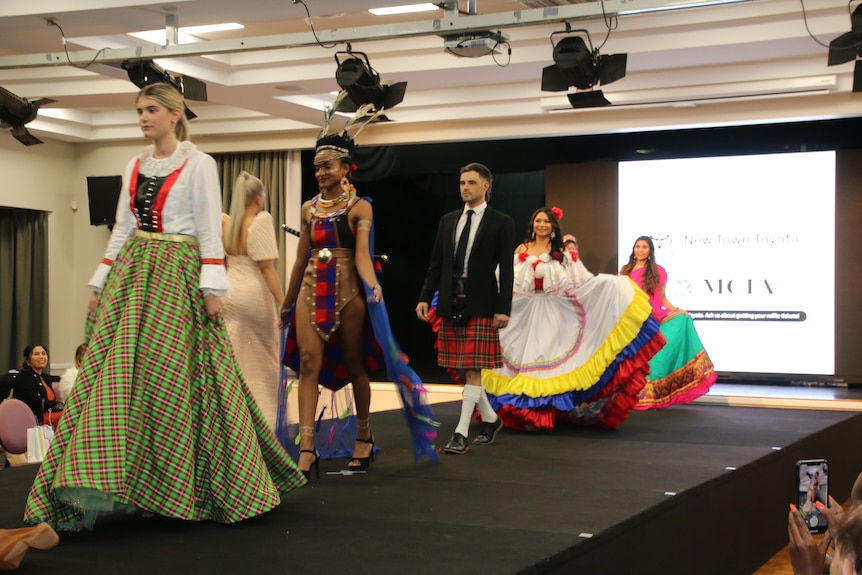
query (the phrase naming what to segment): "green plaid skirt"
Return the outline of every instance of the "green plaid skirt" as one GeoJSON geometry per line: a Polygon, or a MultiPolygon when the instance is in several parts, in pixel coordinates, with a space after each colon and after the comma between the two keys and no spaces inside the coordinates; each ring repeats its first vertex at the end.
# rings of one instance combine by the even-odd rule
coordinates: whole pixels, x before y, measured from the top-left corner
{"type": "Polygon", "coordinates": [[[200,254],[196,243],[163,241],[134,237],[125,244],[108,275],[96,313],[88,329],[88,353],[63,414],[55,438],[33,484],[25,510],[26,523],[46,522],[64,531],[92,527],[99,513],[135,509],[187,520],[211,520],[230,524],[269,511],[280,503],[279,495],[306,482],[287,453],[283,450],[253,400],[234,357],[224,324],[208,320],[199,286],[200,254]]]}

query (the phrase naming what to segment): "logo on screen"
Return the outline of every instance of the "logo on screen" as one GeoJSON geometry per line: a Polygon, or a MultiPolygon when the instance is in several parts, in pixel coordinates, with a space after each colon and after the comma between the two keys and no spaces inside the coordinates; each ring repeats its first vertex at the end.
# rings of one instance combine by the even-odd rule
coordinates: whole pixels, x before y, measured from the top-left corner
{"type": "Polygon", "coordinates": [[[655,234],[650,236],[656,249],[660,249],[663,247],[672,245],[673,241],[672,236],[668,234],[655,234]]]}
{"type": "Polygon", "coordinates": [[[767,279],[719,279],[715,280],[703,279],[708,289],[711,294],[755,295],[771,295],[774,293],[767,279]]]}

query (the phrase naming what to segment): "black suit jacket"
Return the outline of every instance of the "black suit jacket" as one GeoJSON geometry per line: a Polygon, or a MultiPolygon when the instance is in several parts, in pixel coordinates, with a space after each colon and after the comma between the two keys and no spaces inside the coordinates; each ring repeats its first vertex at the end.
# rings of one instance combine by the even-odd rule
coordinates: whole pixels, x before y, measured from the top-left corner
{"type": "MultiPolygon", "coordinates": [[[[496,314],[511,315],[513,279],[514,223],[511,217],[487,206],[476,233],[468,261],[466,285],[467,299],[465,314],[477,317],[492,317],[496,314]],[[494,273],[498,265],[500,272],[499,287],[494,273]]],[[[428,270],[426,274],[419,301],[431,303],[435,291],[439,291],[437,311],[441,317],[450,318],[452,314],[455,232],[458,220],[464,208],[444,215],[440,222],[428,270]]]]}
{"type": "Polygon", "coordinates": [[[13,382],[13,397],[22,401],[26,404],[40,420],[45,411],[49,409],[56,410],[56,407],[61,406],[61,402],[48,399],[48,394],[44,386],[49,385],[59,380],[59,377],[49,375],[45,373],[41,376],[25,366],[18,373],[13,382]]]}

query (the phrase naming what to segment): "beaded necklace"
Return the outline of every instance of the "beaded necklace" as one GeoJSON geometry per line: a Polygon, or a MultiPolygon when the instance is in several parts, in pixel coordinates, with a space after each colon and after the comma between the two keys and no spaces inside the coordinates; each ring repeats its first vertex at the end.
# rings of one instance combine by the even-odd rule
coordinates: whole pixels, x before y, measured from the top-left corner
{"type": "Polygon", "coordinates": [[[318,203],[321,207],[326,208],[330,208],[335,206],[344,201],[348,197],[348,193],[346,191],[337,197],[333,199],[329,199],[319,196],[318,203]]]}
{"type": "Polygon", "coordinates": [[[324,198],[319,194],[315,198],[312,203],[312,216],[318,218],[335,218],[345,213],[350,206],[352,201],[356,196],[356,191],[355,186],[346,178],[342,178],[341,185],[344,190],[342,194],[332,200],[324,198]],[[332,212],[324,212],[319,208],[330,208],[343,202],[346,202],[343,208],[332,212]]]}

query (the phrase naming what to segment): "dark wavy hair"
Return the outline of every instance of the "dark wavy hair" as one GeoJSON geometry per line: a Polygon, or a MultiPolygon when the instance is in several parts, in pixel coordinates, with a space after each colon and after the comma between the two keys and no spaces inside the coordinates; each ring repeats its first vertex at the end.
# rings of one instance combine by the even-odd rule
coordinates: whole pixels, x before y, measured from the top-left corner
{"type": "Polygon", "coordinates": [[[649,294],[653,294],[660,282],[660,277],[655,259],[655,249],[651,236],[641,236],[636,239],[633,245],[629,260],[620,270],[620,275],[629,275],[636,265],[636,261],[634,247],[639,241],[644,241],[649,245],[649,250],[643,276],[643,282],[642,289],[649,294]]]}
{"type": "Polygon", "coordinates": [[[525,244],[535,241],[535,235],[533,229],[533,222],[540,213],[544,213],[548,218],[552,226],[553,236],[551,239],[551,253],[558,252],[561,254],[563,262],[565,259],[566,250],[563,240],[563,235],[560,226],[559,221],[551,208],[546,207],[542,207],[533,212],[530,218],[526,235],[524,241],[525,244]]]}
{"type": "Polygon", "coordinates": [[[31,355],[36,347],[43,347],[46,353],[50,358],[50,355],[47,349],[44,345],[38,344],[29,344],[24,348],[22,358],[20,362],[19,361],[19,366],[23,368],[30,368],[29,359],[31,355]]]}

